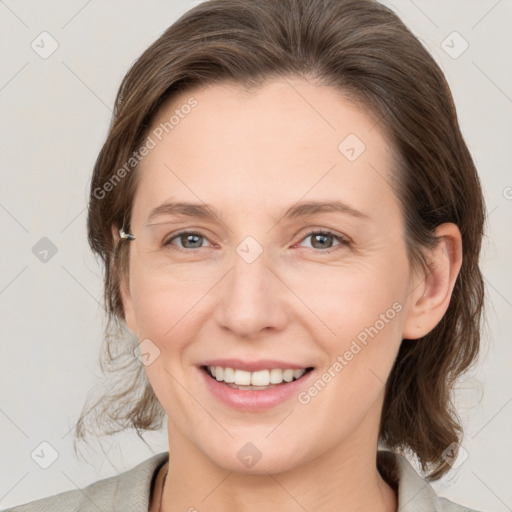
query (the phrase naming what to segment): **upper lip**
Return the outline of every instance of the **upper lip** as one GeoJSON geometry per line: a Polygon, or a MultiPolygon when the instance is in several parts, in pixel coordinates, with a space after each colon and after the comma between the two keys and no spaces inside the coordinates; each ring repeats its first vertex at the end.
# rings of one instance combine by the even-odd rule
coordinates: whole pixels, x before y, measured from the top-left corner
{"type": "Polygon", "coordinates": [[[226,367],[236,369],[252,372],[268,369],[273,369],[277,368],[282,369],[303,369],[309,368],[312,366],[299,363],[298,364],[276,360],[270,360],[246,361],[233,358],[227,359],[213,359],[205,361],[199,364],[199,366],[218,366],[226,368],[226,367]]]}

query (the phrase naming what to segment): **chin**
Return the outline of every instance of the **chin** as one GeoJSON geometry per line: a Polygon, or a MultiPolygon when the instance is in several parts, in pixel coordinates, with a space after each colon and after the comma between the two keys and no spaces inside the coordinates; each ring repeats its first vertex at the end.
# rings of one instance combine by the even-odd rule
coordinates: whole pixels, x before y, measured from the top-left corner
{"type": "Polygon", "coordinates": [[[275,453],[271,458],[266,458],[263,456],[252,465],[248,463],[242,462],[237,457],[228,459],[228,460],[215,461],[219,467],[239,474],[259,476],[263,475],[284,473],[293,469],[299,465],[298,462],[289,460],[283,460],[282,457],[277,457],[275,453]]]}
{"type": "Polygon", "coordinates": [[[293,469],[299,466],[303,463],[294,442],[287,446],[274,444],[269,440],[259,442],[257,436],[254,436],[255,442],[246,441],[247,437],[242,441],[232,439],[219,451],[217,447],[209,451],[207,447],[203,447],[203,451],[215,465],[231,472],[248,475],[262,475],[283,473],[293,469]]]}

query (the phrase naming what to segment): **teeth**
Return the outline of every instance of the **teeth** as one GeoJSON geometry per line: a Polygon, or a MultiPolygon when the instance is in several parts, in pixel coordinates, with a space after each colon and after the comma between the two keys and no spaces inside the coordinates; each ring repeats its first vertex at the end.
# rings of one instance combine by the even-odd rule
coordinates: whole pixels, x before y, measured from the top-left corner
{"type": "Polygon", "coordinates": [[[293,373],[294,373],[293,369],[287,369],[283,371],[283,380],[287,382],[291,382],[293,379],[293,373]]]}
{"type": "Polygon", "coordinates": [[[250,384],[254,386],[268,386],[270,382],[269,370],[260,370],[262,371],[257,371],[252,373],[250,377],[250,384]]]}
{"type": "Polygon", "coordinates": [[[282,382],[283,378],[283,370],[279,369],[271,369],[269,373],[270,375],[270,383],[274,384],[278,384],[282,382]]]}
{"type": "Polygon", "coordinates": [[[304,374],[306,370],[304,369],[297,369],[299,370],[294,370],[293,375],[294,379],[298,379],[299,378],[304,374]]]}
{"type": "Polygon", "coordinates": [[[235,381],[235,371],[231,368],[225,368],[224,371],[224,382],[229,383],[234,383],[235,381]]]}
{"type": "Polygon", "coordinates": [[[221,381],[238,386],[255,386],[260,387],[289,382],[300,378],[305,373],[306,369],[280,369],[276,368],[269,370],[263,370],[252,372],[226,367],[216,366],[208,366],[207,370],[217,381],[221,381]]]}
{"type": "Polygon", "coordinates": [[[237,385],[251,385],[251,372],[250,372],[237,369],[235,370],[234,371],[234,383],[237,385]]]}

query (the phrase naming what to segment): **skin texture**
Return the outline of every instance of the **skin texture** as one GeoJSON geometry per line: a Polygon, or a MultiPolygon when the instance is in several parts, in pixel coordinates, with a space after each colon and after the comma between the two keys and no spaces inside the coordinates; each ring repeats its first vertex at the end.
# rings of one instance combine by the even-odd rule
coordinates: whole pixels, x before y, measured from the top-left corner
{"type": "Polygon", "coordinates": [[[170,462],[161,503],[164,511],[259,511],[267,506],[282,511],[391,511],[397,509],[396,496],[376,470],[376,453],[385,382],[403,338],[413,341],[432,330],[445,313],[462,259],[459,228],[449,223],[439,227],[440,244],[428,254],[432,269],[425,275],[411,271],[406,252],[402,214],[392,183],[392,160],[389,144],[380,125],[334,90],[300,78],[271,80],[252,92],[231,84],[217,84],[182,92],[161,110],[152,128],[165,121],[193,95],[198,105],[152,149],[142,163],[130,228],[137,240],[130,242],[130,269],[122,290],[126,321],[141,341],[149,338],[161,353],[146,369],[151,384],[168,417],[170,462]],[[320,378],[365,328],[373,325],[395,304],[400,306],[397,313],[308,404],[300,404],[296,397],[263,412],[241,412],[217,401],[206,388],[196,365],[209,358],[235,357],[245,360],[276,359],[313,367],[320,378]],[[149,210],[168,200],[208,203],[217,209],[218,217],[212,219],[160,216],[146,226],[149,210]],[[288,220],[282,217],[283,210],[301,200],[339,200],[364,213],[368,220],[333,211],[288,220]],[[337,147],[350,134],[356,134],[367,149],[352,162],[337,147]],[[264,252],[250,264],[235,251],[247,235],[253,237],[264,252]],[[247,442],[254,443],[263,457],[248,469],[236,455],[247,442]],[[177,236],[168,247],[162,244],[183,229],[205,236],[193,244],[177,236]],[[308,233],[327,230],[349,241],[345,244],[335,237],[323,241],[308,233]]]}

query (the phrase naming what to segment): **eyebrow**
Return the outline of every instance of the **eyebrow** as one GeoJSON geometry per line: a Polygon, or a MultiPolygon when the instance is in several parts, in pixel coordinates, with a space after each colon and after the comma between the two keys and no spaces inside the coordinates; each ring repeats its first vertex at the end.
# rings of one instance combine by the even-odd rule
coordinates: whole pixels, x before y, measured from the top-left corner
{"type": "MultiPolygon", "coordinates": [[[[294,204],[289,207],[281,214],[280,218],[296,218],[315,215],[328,212],[337,212],[352,216],[359,219],[370,220],[368,215],[340,201],[304,201],[294,204]]],[[[220,218],[219,214],[213,206],[203,203],[173,202],[165,202],[151,210],[147,220],[147,225],[156,218],[163,215],[185,216],[210,220],[216,218],[220,218]]]]}

